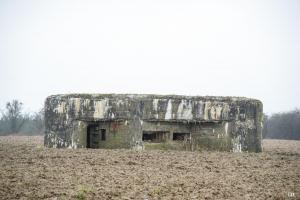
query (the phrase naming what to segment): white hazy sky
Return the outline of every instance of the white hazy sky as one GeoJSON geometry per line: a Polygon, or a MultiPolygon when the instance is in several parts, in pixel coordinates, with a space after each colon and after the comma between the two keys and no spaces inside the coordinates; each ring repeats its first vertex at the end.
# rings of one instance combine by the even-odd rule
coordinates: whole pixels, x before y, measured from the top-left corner
{"type": "Polygon", "coordinates": [[[80,1],[70,0],[18,0],[0,0],[0,108],[4,108],[6,102],[17,98],[24,103],[26,111],[36,111],[43,106],[44,99],[49,95],[60,93],[144,93],[200,95],[243,96],[260,99],[264,104],[264,111],[268,114],[292,109],[300,106],[300,0],[238,0],[234,1],[212,0],[162,0],[152,1],[142,0],[98,1],[84,0],[80,1]]]}

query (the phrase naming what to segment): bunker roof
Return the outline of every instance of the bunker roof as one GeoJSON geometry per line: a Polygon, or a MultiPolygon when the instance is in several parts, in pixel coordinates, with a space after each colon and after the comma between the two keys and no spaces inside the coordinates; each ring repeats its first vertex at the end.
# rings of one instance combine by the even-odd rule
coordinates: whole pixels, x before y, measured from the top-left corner
{"type": "Polygon", "coordinates": [[[256,99],[243,97],[231,96],[196,96],[174,95],[171,94],[169,95],[145,94],[117,94],[113,93],[107,94],[93,93],[71,93],[69,94],[60,94],[48,96],[48,98],[75,98],[96,99],[101,99],[105,98],[112,99],[134,99],[138,100],[157,99],[174,99],[181,100],[179,99],[194,100],[215,101],[227,102],[234,101],[244,101],[248,102],[248,101],[261,103],[261,101],[256,99]]]}

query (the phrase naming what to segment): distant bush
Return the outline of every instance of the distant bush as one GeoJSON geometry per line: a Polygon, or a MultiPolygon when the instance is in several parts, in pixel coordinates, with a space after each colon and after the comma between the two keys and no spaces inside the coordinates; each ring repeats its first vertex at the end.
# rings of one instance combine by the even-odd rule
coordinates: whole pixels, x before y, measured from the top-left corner
{"type": "Polygon", "coordinates": [[[287,139],[300,140],[300,110],[298,109],[293,109],[295,110],[289,112],[279,113],[274,114],[269,117],[267,116],[264,117],[264,130],[263,134],[265,138],[280,139],[287,139]]]}

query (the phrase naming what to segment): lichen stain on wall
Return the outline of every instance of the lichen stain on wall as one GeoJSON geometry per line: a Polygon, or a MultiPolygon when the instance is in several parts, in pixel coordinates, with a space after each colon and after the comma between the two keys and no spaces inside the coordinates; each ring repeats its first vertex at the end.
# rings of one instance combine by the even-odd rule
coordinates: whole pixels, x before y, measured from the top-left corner
{"type": "Polygon", "coordinates": [[[196,101],[195,104],[196,116],[195,114],[196,119],[203,119],[203,109],[204,105],[203,101],[196,101]]]}
{"type": "Polygon", "coordinates": [[[100,119],[105,118],[105,114],[106,115],[109,108],[108,99],[104,99],[102,100],[95,100],[94,102],[94,106],[95,112],[94,110],[94,115],[93,115],[95,119],[100,119]]]}
{"type": "Polygon", "coordinates": [[[239,135],[236,137],[232,138],[231,143],[232,141],[232,151],[235,152],[242,152],[242,151],[241,136],[239,135]]]}
{"type": "Polygon", "coordinates": [[[191,119],[193,119],[192,108],[192,104],[191,100],[188,100],[184,99],[182,100],[181,101],[181,102],[178,107],[177,115],[177,119],[193,120],[191,119]]]}
{"type": "Polygon", "coordinates": [[[81,99],[79,98],[70,98],[71,103],[72,102],[74,109],[76,117],[77,116],[79,115],[81,107],[81,99]]]}
{"type": "Polygon", "coordinates": [[[158,110],[158,103],[159,99],[153,99],[153,110],[157,112],[158,110]]]}
{"type": "Polygon", "coordinates": [[[209,120],[209,113],[211,109],[211,102],[210,101],[206,101],[204,105],[205,105],[204,110],[204,120],[209,120]]]}
{"type": "Polygon", "coordinates": [[[60,102],[54,110],[54,112],[59,113],[57,114],[61,114],[65,113],[65,110],[66,102],[62,101],[63,102],[60,102]]]}
{"type": "Polygon", "coordinates": [[[168,120],[172,119],[173,116],[172,111],[172,101],[170,98],[168,101],[167,108],[165,116],[165,119],[168,120]]]}

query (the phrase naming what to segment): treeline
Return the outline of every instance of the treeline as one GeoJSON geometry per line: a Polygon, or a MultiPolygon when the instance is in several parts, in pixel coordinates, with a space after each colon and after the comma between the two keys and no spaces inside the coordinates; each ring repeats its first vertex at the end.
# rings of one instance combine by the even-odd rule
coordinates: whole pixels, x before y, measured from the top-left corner
{"type": "MultiPolygon", "coordinates": [[[[31,113],[23,113],[23,103],[17,100],[15,100],[6,103],[6,107],[1,111],[0,126],[0,135],[19,134],[33,135],[44,134],[44,111],[40,110],[39,112],[31,113]]],[[[274,114],[270,116],[264,115],[264,123],[263,136],[264,138],[281,139],[287,139],[300,140],[300,112],[299,108],[289,112],[279,113],[274,114]]]]}
{"type": "Polygon", "coordinates": [[[264,138],[281,139],[285,139],[300,140],[300,111],[299,109],[295,109],[289,112],[279,113],[277,113],[267,117],[265,114],[264,121],[264,129],[263,134],[264,138]]]}
{"type": "Polygon", "coordinates": [[[14,101],[8,102],[7,101],[6,106],[2,111],[1,109],[0,128],[0,135],[18,134],[31,135],[35,135],[44,134],[44,114],[43,110],[38,111],[40,112],[30,113],[23,113],[23,103],[17,100],[12,100],[14,101]]]}

